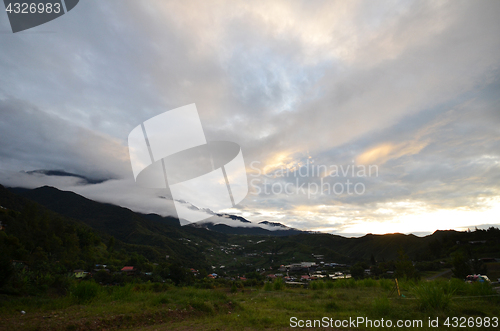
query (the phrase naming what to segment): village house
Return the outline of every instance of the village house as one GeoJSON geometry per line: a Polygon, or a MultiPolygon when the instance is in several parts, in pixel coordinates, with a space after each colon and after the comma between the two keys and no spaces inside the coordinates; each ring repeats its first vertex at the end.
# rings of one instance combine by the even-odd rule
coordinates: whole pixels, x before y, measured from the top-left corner
{"type": "Polygon", "coordinates": [[[75,278],[79,279],[84,278],[87,276],[88,272],[85,271],[80,269],[77,269],[73,271],[73,273],[75,277],[75,278]]]}
{"type": "Polygon", "coordinates": [[[134,266],[126,266],[122,268],[121,271],[126,273],[127,275],[131,275],[135,274],[136,268],[135,270],[134,266]]]}

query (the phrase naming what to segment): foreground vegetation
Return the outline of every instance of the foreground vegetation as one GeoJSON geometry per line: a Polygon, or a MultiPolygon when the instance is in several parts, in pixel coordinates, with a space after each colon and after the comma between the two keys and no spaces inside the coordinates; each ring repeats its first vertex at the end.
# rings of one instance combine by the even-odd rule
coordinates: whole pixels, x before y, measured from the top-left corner
{"type": "Polygon", "coordinates": [[[41,198],[57,202],[60,214],[14,194],[0,186],[0,330],[106,330],[113,329],[160,330],[169,329],[186,330],[291,329],[290,318],[313,320],[325,317],[338,320],[361,317],[396,320],[440,318],[441,329],[447,316],[484,318],[500,317],[498,292],[488,284],[467,284],[462,280],[470,273],[486,274],[494,281],[500,277],[500,265],[495,258],[500,250],[499,229],[493,228],[468,232],[443,231],[423,238],[398,234],[351,239],[325,234],[303,234],[286,237],[239,236],[222,234],[207,230],[173,225],[157,215],[140,215],[120,207],[96,203],[70,193],[42,187],[41,198]],[[315,266],[284,272],[282,266],[312,259],[317,262],[315,266]],[[280,278],[288,274],[299,281],[304,275],[316,280],[289,287],[280,278]],[[330,274],[351,274],[353,279],[330,280],[330,274]],[[400,279],[400,296],[395,286],[394,277],[400,279]],[[87,271],[85,279],[77,280],[82,270],[87,271]],[[125,266],[133,266],[133,272],[121,269],[125,266]],[[420,278],[439,279],[428,282],[420,278]]]}
{"type": "MultiPolygon", "coordinates": [[[[490,284],[483,283],[467,284],[457,279],[413,282],[414,281],[400,281],[401,297],[397,294],[394,281],[386,279],[376,280],[371,279],[358,280],[312,281],[309,288],[289,288],[280,279],[261,287],[243,288],[237,286],[205,289],[154,283],[138,284],[127,284],[123,286],[101,286],[92,281],[75,282],[66,295],[50,297],[28,296],[0,296],[0,330],[102,330],[132,328],[137,330],[192,329],[219,330],[268,329],[290,329],[290,318],[307,319],[320,319],[326,316],[335,319],[344,319],[361,317],[390,319],[394,321],[400,319],[423,320],[425,325],[429,318],[439,317],[440,324],[449,316],[500,317],[500,297],[490,284]]],[[[441,324],[439,328],[448,329],[441,324]]]]}

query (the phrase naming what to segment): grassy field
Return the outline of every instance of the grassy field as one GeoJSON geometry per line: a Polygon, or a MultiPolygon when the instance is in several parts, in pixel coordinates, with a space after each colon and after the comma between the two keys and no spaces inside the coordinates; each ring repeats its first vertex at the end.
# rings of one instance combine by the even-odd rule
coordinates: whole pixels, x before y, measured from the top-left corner
{"type": "MultiPolygon", "coordinates": [[[[438,317],[441,325],[438,329],[451,329],[442,325],[447,317],[500,317],[500,296],[491,286],[483,284],[467,284],[457,279],[415,283],[402,281],[400,287],[402,296],[398,296],[392,280],[341,280],[334,282],[311,282],[309,288],[288,288],[281,282],[270,283],[261,288],[232,288],[206,289],[184,288],[155,284],[127,285],[123,287],[102,287],[92,282],[83,282],[74,286],[68,295],[56,297],[18,297],[0,296],[0,330],[97,330],[128,329],[148,331],[159,330],[248,330],[261,329],[280,330],[295,329],[290,326],[290,317],[305,320],[321,319],[327,317],[335,320],[361,317],[388,320],[423,320],[423,329],[427,329],[428,319],[438,317]]],[[[358,329],[367,329],[363,324],[358,329]]]]}

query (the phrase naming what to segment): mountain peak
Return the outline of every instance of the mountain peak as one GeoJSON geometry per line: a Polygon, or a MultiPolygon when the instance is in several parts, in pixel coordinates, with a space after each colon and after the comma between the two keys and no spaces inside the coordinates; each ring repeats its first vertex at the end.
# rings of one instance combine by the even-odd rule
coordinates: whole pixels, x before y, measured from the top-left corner
{"type": "Polygon", "coordinates": [[[228,214],[215,214],[220,217],[227,218],[237,221],[239,221],[243,223],[252,223],[252,222],[242,217],[234,215],[228,214]]]}
{"type": "Polygon", "coordinates": [[[277,227],[285,229],[293,229],[281,223],[277,222],[266,221],[262,221],[257,224],[261,224],[273,227],[277,227]]]}

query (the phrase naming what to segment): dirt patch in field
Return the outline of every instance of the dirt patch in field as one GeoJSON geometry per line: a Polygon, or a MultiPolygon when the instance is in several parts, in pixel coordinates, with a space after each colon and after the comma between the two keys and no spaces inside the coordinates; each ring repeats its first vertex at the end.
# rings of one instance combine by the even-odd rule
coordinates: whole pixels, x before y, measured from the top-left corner
{"type": "Polygon", "coordinates": [[[74,309],[46,314],[48,313],[38,313],[7,317],[0,318],[0,330],[61,330],[74,331],[111,330],[142,327],[166,323],[179,322],[204,315],[204,313],[191,308],[184,310],[161,309],[154,312],[141,312],[130,314],[109,314],[101,316],[89,316],[83,309],[75,310],[74,309]]]}

